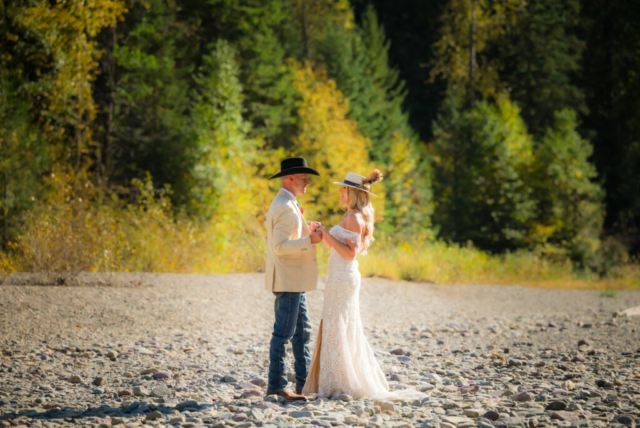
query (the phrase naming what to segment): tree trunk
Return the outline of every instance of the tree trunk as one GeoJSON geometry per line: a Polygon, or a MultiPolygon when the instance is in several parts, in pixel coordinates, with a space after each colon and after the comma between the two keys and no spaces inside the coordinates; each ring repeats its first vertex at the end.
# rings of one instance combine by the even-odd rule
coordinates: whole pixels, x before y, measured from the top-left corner
{"type": "Polygon", "coordinates": [[[111,27],[112,42],[111,59],[108,69],[109,75],[109,86],[110,90],[109,97],[108,115],[107,122],[105,143],[104,152],[104,165],[103,176],[104,184],[108,185],[111,166],[110,164],[114,126],[115,96],[115,90],[116,82],[115,78],[116,68],[116,62],[113,53],[117,40],[116,27],[111,27]]]}
{"type": "Polygon", "coordinates": [[[305,54],[307,60],[311,60],[311,55],[309,43],[309,32],[308,28],[307,9],[307,0],[302,0],[302,21],[303,39],[305,54]]]}
{"type": "Polygon", "coordinates": [[[476,46],[475,42],[476,20],[476,0],[472,0],[471,9],[471,17],[469,25],[469,92],[470,108],[473,108],[475,104],[475,72],[477,67],[476,60],[476,46]]]}

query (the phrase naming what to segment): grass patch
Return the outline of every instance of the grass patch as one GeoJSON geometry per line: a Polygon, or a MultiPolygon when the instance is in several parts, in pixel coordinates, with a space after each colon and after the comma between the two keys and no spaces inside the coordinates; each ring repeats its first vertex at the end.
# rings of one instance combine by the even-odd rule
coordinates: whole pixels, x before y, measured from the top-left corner
{"type": "MultiPolygon", "coordinates": [[[[199,222],[174,212],[166,195],[153,190],[151,184],[138,182],[135,203],[126,203],[114,196],[84,194],[80,197],[70,189],[60,191],[38,205],[24,217],[20,236],[9,247],[9,251],[0,252],[0,282],[11,272],[55,272],[63,276],[72,276],[80,272],[137,272],[212,273],[263,272],[266,254],[266,236],[263,217],[250,212],[243,219],[230,216],[199,222]]],[[[616,297],[616,289],[640,289],[640,266],[635,261],[615,267],[605,279],[586,271],[576,271],[569,260],[550,259],[527,250],[499,255],[490,255],[471,246],[453,245],[424,238],[401,242],[388,237],[377,236],[368,254],[358,258],[362,277],[377,277],[438,284],[496,284],[559,288],[600,289],[602,297],[616,297]]],[[[323,244],[318,247],[318,261],[321,274],[326,274],[329,252],[323,244]]]]}
{"type": "Polygon", "coordinates": [[[616,298],[618,293],[617,292],[616,290],[610,289],[605,289],[600,292],[600,297],[611,298],[616,298]]]}

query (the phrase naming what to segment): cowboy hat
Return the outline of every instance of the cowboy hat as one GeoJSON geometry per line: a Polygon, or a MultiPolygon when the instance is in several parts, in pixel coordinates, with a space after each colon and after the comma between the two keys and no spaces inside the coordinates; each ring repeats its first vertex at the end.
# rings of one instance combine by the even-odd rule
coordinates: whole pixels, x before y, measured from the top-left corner
{"type": "Polygon", "coordinates": [[[289,175],[298,174],[312,174],[317,176],[321,176],[318,172],[313,169],[308,167],[306,159],[298,157],[293,157],[281,161],[281,171],[270,178],[271,179],[289,175]]]}

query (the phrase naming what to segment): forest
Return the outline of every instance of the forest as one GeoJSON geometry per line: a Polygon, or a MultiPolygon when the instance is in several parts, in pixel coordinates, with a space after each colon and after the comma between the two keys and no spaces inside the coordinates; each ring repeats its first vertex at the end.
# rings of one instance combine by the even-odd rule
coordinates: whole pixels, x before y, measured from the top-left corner
{"type": "Polygon", "coordinates": [[[376,241],[361,262],[363,275],[442,283],[494,283],[563,286],[640,287],[640,4],[631,0],[393,0],[5,0],[0,5],[0,279],[13,272],[56,272],[60,274],[125,271],[213,273],[262,271],[266,252],[265,214],[279,183],[268,180],[285,157],[302,156],[320,173],[300,200],[307,219],[334,225],[342,218],[337,182],[350,171],[365,175],[377,167],[386,177],[376,190],[376,241]]]}

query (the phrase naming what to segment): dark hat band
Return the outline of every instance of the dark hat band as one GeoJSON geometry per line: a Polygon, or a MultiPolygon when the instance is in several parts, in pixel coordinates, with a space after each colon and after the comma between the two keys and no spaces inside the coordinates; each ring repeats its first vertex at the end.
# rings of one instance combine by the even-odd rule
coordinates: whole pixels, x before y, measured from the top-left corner
{"type": "Polygon", "coordinates": [[[368,190],[368,189],[364,187],[364,186],[348,180],[344,180],[343,183],[347,184],[359,189],[364,190],[368,190]]]}

